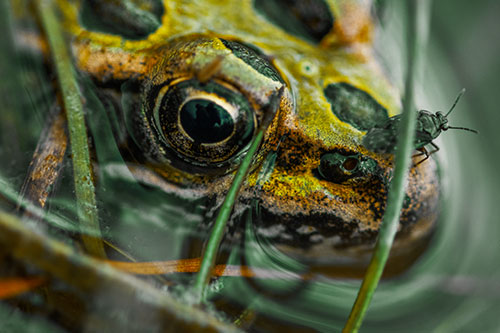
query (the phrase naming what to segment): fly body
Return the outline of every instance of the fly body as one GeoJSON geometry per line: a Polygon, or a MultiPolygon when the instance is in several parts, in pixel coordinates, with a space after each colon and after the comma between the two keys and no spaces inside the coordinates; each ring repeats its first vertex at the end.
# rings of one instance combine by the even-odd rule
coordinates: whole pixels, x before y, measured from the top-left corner
{"type": "MultiPolygon", "coordinates": [[[[448,117],[455,107],[461,97],[465,93],[465,89],[462,89],[449,111],[444,115],[440,110],[434,114],[426,110],[419,110],[417,116],[417,122],[414,143],[414,149],[419,151],[426,157],[417,163],[419,164],[426,160],[432,153],[437,152],[440,148],[432,142],[444,131],[451,129],[459,129],[478,133],[475,130],[462,127],[454,127],[448,125],[448,117]],[[429,144],[433,146],[434,150],[429,153],[425,148],[429,144]]],[[[399,126],[402,118],[402,114],[398,114],[383,121],[368,130],[362,140],[363,145],[369,150],[378,153],[394,153],[397,145],[397,138],[399,126]]]]}

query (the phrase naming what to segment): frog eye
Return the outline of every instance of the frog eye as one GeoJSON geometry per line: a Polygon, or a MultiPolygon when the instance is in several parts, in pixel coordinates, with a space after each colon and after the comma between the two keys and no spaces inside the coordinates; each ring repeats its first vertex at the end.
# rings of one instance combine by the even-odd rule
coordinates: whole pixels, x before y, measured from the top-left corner
{"type": "Polygon", "coordinates": [[[162,140],[178,157],[195,165],[208,166],[215,166],[226,161],[245,149],[252,137],[256,126],[256,121],[254,112],[246,98],[240,93],[216,82],[201,83],[195,79],[191,79],[165,86],[160,90],[156,99],[153,113],[156,127],[162,140]]]}

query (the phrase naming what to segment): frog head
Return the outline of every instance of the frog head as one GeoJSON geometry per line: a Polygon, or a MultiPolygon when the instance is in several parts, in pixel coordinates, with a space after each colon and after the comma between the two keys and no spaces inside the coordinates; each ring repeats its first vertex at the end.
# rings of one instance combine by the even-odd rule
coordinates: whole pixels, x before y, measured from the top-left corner
{"type": "MultiPolygon", "coordinates": [[[[372,27],[369,5],[366,1],[313,1],[314,6],[300,7],[300,1],[254,1],[246,0],[217,6],[215,1],[165,2],[159,26],[142,39],[133,40],[103,32],[90,32],[77,25],[68,24],[75,37],[73,49],[79,71],[89,73],[98,84],[120,81],[127,87],[122,89],[123,134],[135,160],[162,177],[170,191],[189,195],[189,190],[215,197],[218,203],[224,197],[237,167],[264,117],[273,92],[284,87],[278,109],[268,129],[239,198],[240,204],[259,203],[254,226],[256,234],[271,240],[280,248],[306,258],[331,257],[344,255],[357,256],[370,251],[377,235],[386,204],[388,187],[394,167],[392,154],[379,154],[366,150],[362,144],[363,135],[374,125],[399,113],[401,106],[399,93],[389,82],[373,56],[372,45],[372,27]],[[225,20],[204,13],[216,10],[225,15],[225,20]]],[[[439,183],[436,162],[431,160],[411,169],[395,248],[405,252],[417,249],[429,238],[438,215],[439,183]]]]}

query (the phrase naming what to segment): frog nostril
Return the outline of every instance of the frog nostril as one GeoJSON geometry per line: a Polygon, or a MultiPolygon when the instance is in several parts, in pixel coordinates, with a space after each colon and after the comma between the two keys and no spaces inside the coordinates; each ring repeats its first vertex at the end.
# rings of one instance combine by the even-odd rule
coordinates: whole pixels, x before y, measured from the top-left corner
{"type": "Polygon", "coordinates": [[[319,166],[316,171],[320,179],[339,184],[351,179],[365,177],[377,173],[377,163],[373,160],[360,154],[341,151],[339,152],[332,152],[326,153],[321,157],[319,166]]]}
{"type": "Polygon", "coordinates": [[[345,162],[346,157],[338,153],[327,153],[322,156],[320,162],[318,169],[319,175],[324,179],[336,183],[341,183],[345,181],[349,178],[349,173],[342,167],[345,162]]]}
{"type": "Polygon", "coordinates": [[[357,167],[359,163],[358,159],[354,158],[350,157],[352,158],[347,158],[342,165],[345,170],[353,172],[357,167]]]}

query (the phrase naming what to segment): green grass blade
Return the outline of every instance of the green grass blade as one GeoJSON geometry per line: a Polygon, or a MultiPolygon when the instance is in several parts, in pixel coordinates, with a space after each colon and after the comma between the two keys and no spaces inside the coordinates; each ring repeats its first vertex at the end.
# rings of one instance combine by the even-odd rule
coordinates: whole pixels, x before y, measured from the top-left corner
{"type": "Polygon", "coordinates": [[[408,0],[407,8],[408,14],[408,65],[403,106],[403,113],[401,126],[398,139],[398,146],[395,156],[395,168],[388,195],[388,202],[373,255],[349,317],[342,332],[357,332],[359,329],[384,269],[398,226],[400,213],[404,197],[408,171],[410,166],[414,140],[416,123],[416,113],[414,107],[414,84],[418,66],[420,61],[419,57],[425,46],[430,15],[430,0],[408,0]]]}
{"type": "Polygon", "coordinates": [[[218,214],[203,256],[199,271],[196,277],[193,292],[198,303],[203,299],[205,292],[205,288],[207,284],[214,265],[219,246],[224,234],[225,227],[230,216],[239,190],[245,179],[254,156],[255,155],[269,124],[273,119],[277,109],[279,108],[279,104],[283,91],[283,87],[277,92],[272,95],[262,123],[252,141],[249,149],[246,155],[243,159],[218,214]]]}
{"type": "Polygon", "coordinates": [[[67,118],[69,134],[73,158],[73,169],[78,215],[83,232],[82,239],[85,247],[90,254],[99,257],[105,257],[104,247],[100,237],[96,237],[100,232],[94,187],[92,176],[86,128],[82,104],[80,98],[80,93],[77,81],[75,77],[69,52],[59,23],[55,13],[52,1],[46,0],[34,1],[49,42],[54,65],[57,73],[58,82],[67,118]],[[87,229],[92,231],[92,236],[86,234],[87,229]]]}

